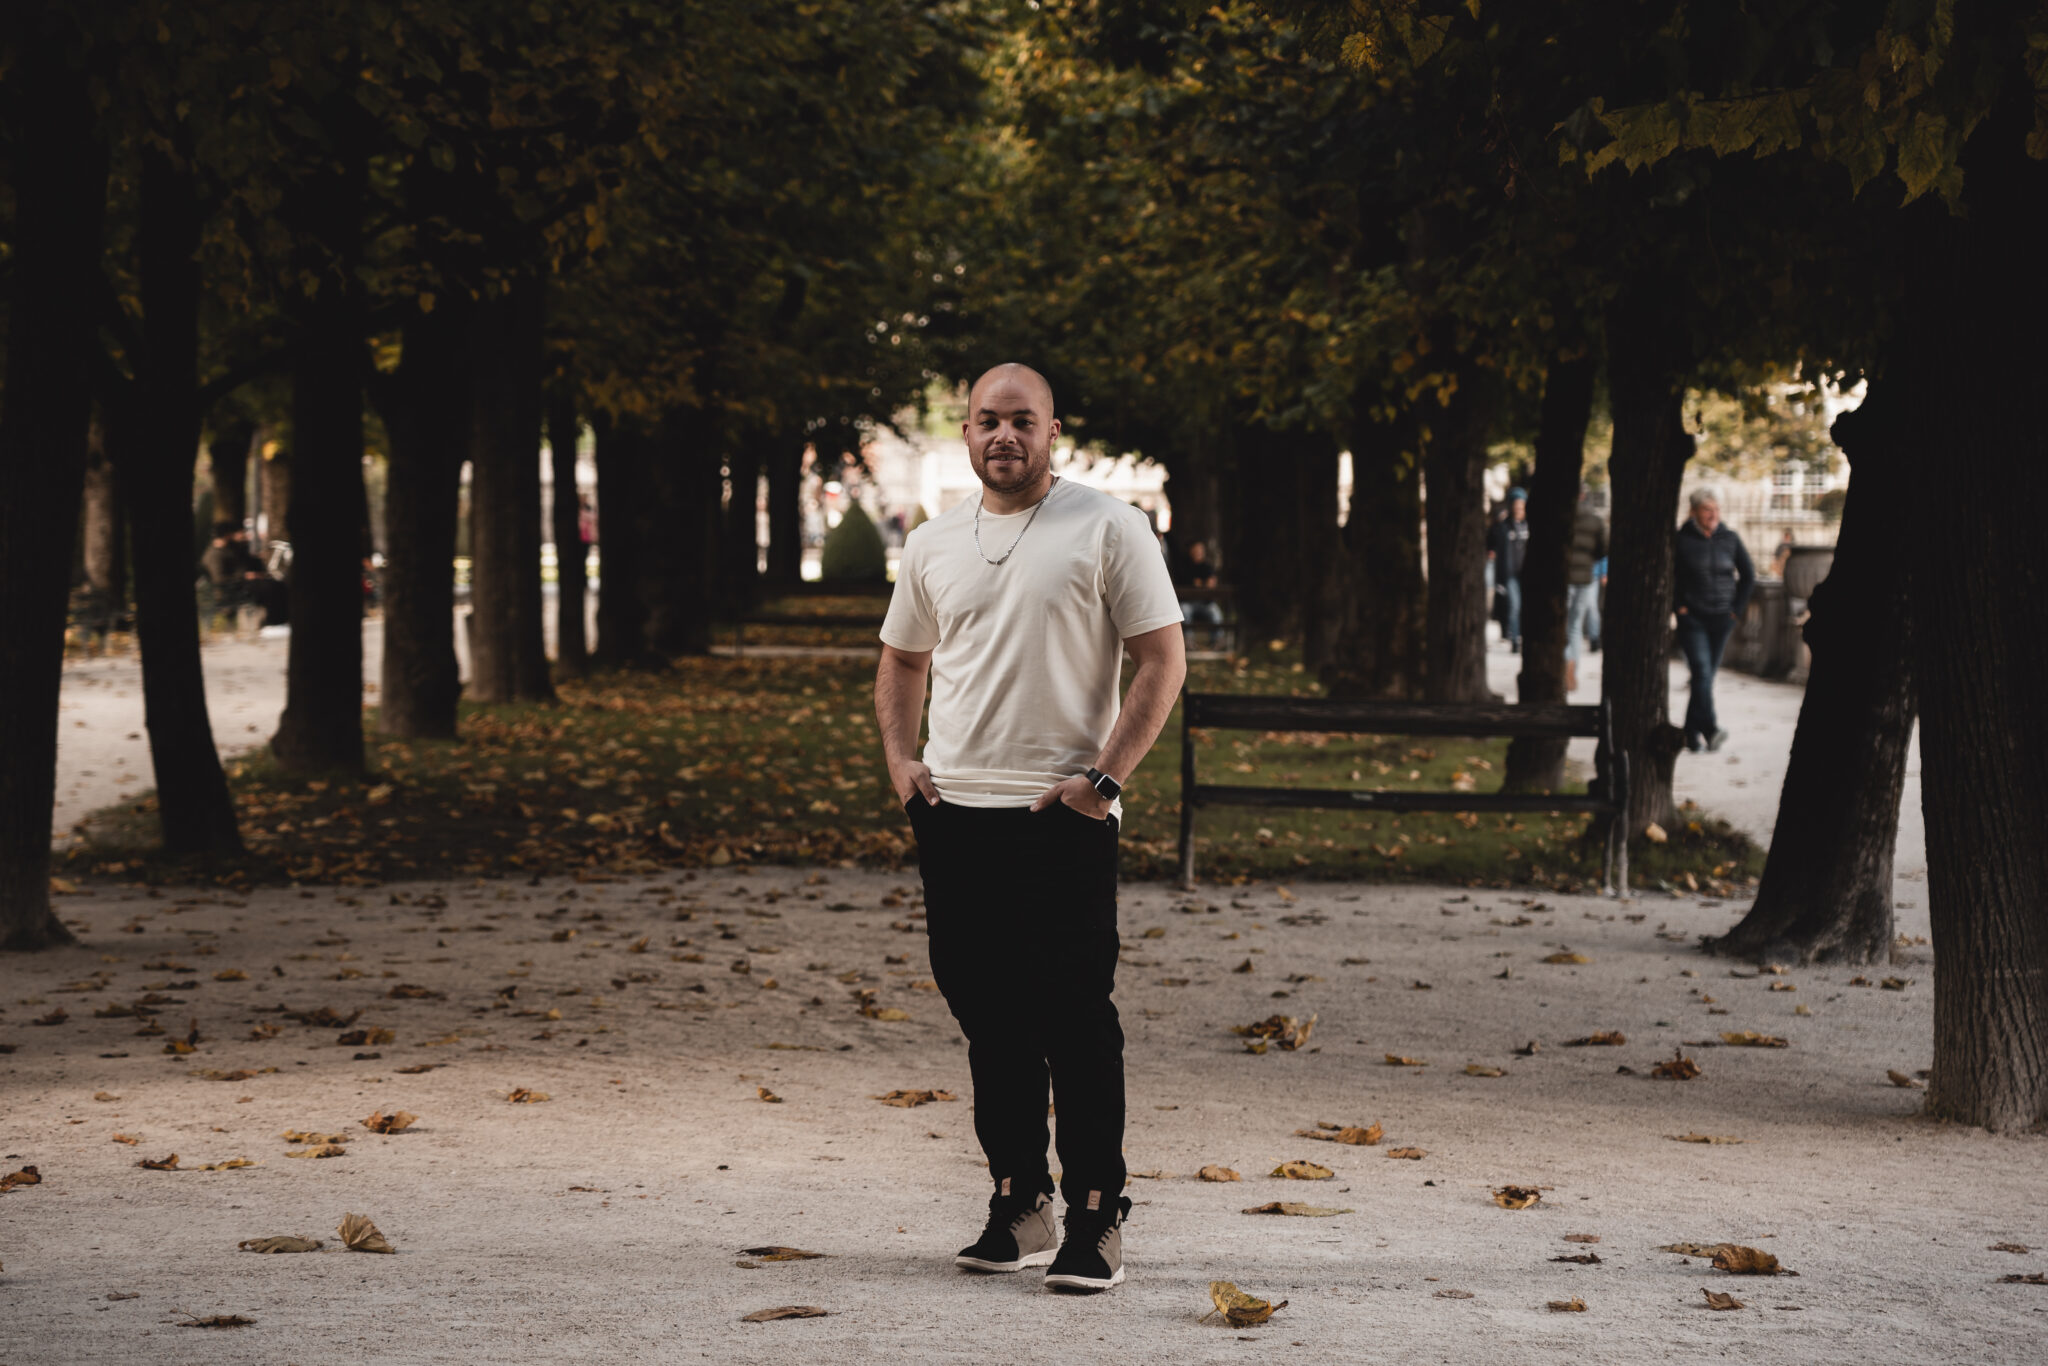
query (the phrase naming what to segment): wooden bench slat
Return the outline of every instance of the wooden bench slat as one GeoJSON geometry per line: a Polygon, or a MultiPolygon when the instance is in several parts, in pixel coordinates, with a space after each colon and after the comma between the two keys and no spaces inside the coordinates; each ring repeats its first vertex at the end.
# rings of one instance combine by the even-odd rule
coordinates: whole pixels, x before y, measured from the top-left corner
{"type": "Polygon", "coordinates": [[[1481,736],[1488,735],[1591,737],[1600,735],[1599,707],[1555,704],[1460,703],[1450,704],[1383,701],[1340,702],[1321,698],[1291,698],[1254,695],[1190,693],[1185,700],[1187,724],[1199,727],[1401,735],[1481,736]]]}
{"type": "Polygon", "coordinates": [[[1414,792],[1302,788],[1265,788],[1196,784],[1190,793],[1194,806],[1227,805],[1313,809],[1355,808],[1360,809],[1455,812],[1561,811],[1603,813],[1613,809],[1607,800],[1583,794],[1499,793],[1472,793],[1429,791],[1414,792]]]}

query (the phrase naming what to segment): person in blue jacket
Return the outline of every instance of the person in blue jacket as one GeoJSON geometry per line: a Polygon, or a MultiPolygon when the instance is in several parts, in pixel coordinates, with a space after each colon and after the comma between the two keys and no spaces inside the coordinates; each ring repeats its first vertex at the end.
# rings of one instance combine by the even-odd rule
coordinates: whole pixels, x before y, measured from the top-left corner
{"type": "Polygon", "coordinates": [[[1717,722],[1713,697],[1713,680],[1734,625],[1745,614],[1757,575],[1741,538],[1721,522],[1717,493],[1711,488],[1694,489],[1689,498],[1691,516],[1677,530],[1675,550],[1675,604],[1678,641],[1691,670],[1690,698],[1683,726],[1687,750],[1717,752],[1730,736],[1717,722]]]}

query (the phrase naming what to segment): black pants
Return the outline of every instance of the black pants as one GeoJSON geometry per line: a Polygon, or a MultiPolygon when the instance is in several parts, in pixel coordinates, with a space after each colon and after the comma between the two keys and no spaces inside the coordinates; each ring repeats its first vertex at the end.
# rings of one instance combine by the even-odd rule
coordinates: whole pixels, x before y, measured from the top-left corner
{"type": "Polygon", "coordinates": [[[1118,830],[1114,818],[1098,821],[1060,803],[1043,811],[928,804],[918,796],[907,805],[918,844],[934,977],[968,1041],[976,1133],[996,1181],[1010,1177],[1013,1191],[1052,1190],[1048,1166],[1048,1085],[1056,1108],[1062,1193],[1071,1208],[1086,1207],[1090,1191],[1101,1191],[1100,1207],[1107,1209],[1126,1184],[1122,1145],[1125,1111],[1122,1029],[1111,997],[1119,949],[1116,900],[1118,830]]]}
{"type": "Polygon", "coordinates": [[[1714,679],[1734,625],[1734,617],[1728,613],[1698,613],[1690,611],[1678,617],[1677,637],[1688,664],[1691,677],[1684,731],[1689,743],[1694,737],[1709,739],[1719,730],[1713,695],[1714,679]]]}

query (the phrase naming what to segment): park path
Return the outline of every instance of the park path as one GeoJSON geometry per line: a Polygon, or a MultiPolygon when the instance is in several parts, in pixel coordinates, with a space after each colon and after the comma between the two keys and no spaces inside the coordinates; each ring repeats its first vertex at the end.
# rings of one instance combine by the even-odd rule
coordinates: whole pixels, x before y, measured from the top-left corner
{"type": "MultiPolygon", "coordinates": [[[[67,664],[60,704],[60,749],[53,835],[61,841],[84,815],[153,786],[143,718],[139,657],[131,653],[67,664]]],[[[1733,738],[1720,754],[1682,755],[1674,778],[1677,795],[1768,844],[1804,689],[1724,671],[1716,688],[1720,713],[1733,738]]],[[[213,732],[224,756],[266,744],[284,704],[287,641],[282,636],[248,641],[223,636],[203,651],[213,732]]],[[[1917,739],[1909,755],[1896,858],[1900,900],[1920,901],[1926,866],[1917,739]]],[[[1512,698],[1520,660],[1495,643],[1487,656],[1489,681],[1495,690],[1512,698]]],[[[373,699],[382,647],[382,622],[374,617],[364,625],[365,698],[373,699]]],[[[1598,699],[1602,654],[1586,658],[1574,702],[1598,699]]],[[[1687,691],[1684,666],[1672,665],[1672,711],[1682,715],[1687,691]]],[[[1590,766],[1592,741],[1578,741],[1570,754],[1590,766]]]]}

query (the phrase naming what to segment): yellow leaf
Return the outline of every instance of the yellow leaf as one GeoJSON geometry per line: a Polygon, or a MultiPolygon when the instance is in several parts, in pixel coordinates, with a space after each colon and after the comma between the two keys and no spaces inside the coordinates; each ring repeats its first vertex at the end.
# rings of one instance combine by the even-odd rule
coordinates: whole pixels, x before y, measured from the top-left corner
{"type": "Polygon", "coordinates": [[[1276,1304],[1250,1295],[1242,1291],[1231,1281],[1210,1282],[1209,1290],[1214,1306],[1214,1313],[1221,1314],[1230,1327],[1252,1326],[1266,1322],[1278,1309],[1286,1307],[1288,1302],[1283,1300],[1276,1304]]]}
{"type": "Polygon", "coordinates": [[[349,1250],[377,1253],[395,1253],[395,1249],[384,1237],[368,1217],[360,1214],[349,1213],[344,1216],[337,1229],[338,1234],[349,1250]]]}
{"type": "Polygon", "coordinates": [[[1333,1178],[1335,1174],[1333,1170],[1305,1160],[1291,1160],[1283,1163],[1275,1168],[1269,1175],[1273,1177],[1300,1180],[1325,1180],[1333,1178]]]}
{"type": "Polygon", "coordinates": [[[1495,1189],[1492,1196],[1494,1203],[1505,1209],[1517,1210],[1531,1207],[1540,1202],[1541,1198],[1540,1191],[1535,1188],[1526,1188],[1514,1186],[1508,1186],[1495,1189]]]}

